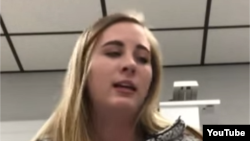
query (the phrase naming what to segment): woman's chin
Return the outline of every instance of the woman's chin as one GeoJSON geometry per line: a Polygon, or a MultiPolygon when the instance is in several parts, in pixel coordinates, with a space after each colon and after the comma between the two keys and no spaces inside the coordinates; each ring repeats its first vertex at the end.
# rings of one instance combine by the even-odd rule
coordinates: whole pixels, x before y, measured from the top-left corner
{"type": "Polygon", "coordinates": [[[122,110],[123,109],[132,109],[136,108],[136,103],[133,99],[125,97],[115,97],[117,98],[112,98],[114,99],[110,100],[110,105],[114,107],[114,108],[118,108],[122,110]]]}

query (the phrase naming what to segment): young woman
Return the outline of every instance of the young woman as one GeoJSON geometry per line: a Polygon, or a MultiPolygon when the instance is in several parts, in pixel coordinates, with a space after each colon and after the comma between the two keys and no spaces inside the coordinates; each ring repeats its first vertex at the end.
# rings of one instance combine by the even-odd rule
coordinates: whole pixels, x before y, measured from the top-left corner
{"type": "Polygon", "coordinates": [[[103,18],[96,22],[79,37],[70,60],[67,73],[65,79],[63,94],[62,98],[57,108],[32,141],[114,141],[202,141],[202,135],[185,124],[180,118],[174,123],[170,123],[160,116],[158,109],[159,102],[157,98],[160,84],[161,70],[160,56],[158,52],[158,44],[156,39],[143,22],[143,15],[138,13],[116,13],[103,18]]]}

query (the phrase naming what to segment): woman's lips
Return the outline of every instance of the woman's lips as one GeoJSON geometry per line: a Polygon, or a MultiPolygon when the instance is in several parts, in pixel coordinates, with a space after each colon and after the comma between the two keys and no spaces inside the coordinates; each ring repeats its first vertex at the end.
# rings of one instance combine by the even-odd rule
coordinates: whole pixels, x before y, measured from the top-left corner
{"type": "Polygon", "coordinates": [[[124,94],[132,94],[136,92],[137,91],[137,87],[136,86],[132,81],[128,80],[121,80],[123,81],[119,81],[113,84],[114,89],[118,92],[124,94]]]}
{"type": "Polygon", "coordinates": [[[120,93],[127,94],[131,94],[135,93],[135,90],[129,89],[131,88],[121,87],[114,87],[115,90],[120,93]]]}

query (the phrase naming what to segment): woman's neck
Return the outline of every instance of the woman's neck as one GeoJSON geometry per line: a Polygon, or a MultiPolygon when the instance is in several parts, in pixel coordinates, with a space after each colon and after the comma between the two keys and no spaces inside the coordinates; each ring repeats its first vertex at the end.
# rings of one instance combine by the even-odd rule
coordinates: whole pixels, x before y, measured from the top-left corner
{"type": "Polygon", "coordinates": [[[94,141],[139,141],[141,140],[138,131],[134,122],[134,118],[128,114],[117,113],[115,114],[102,112],[104,113],[98,112],[98,114],[95,114],[92,119],[93,127],[93,133],[92,137],[94,138],[94,141]]]}

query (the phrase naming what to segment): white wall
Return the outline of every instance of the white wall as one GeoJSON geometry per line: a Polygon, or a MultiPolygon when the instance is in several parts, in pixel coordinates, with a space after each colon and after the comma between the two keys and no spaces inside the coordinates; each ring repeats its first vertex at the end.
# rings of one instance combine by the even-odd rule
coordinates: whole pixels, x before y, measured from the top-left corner
{"type": "Polygon", "coordinates": [[[197,80],[200,86],[198,92],[198,99],[221,99],[221,104],[216,110],[215,116],[213,117],[205,113],[201,115],[201,123],[205,124],[208,123],[214,123],[214,122],[222,124],[243,124],[250,123],[249,120],[250,105],[249,96],[250,98],[249,89],[250,85],[249,80],[249,65],[242,66],[231,66],[211,67],[195,68],[197,67],[189,68],[170,68],[165,70],[164,73],[163,85],[161,99],[166,100],[171,98],[173,89],[172,88],[173,82],[177,80],[197,80]],[[218,119],[213,119],[215,117],[218,119]]]}
{"type": "MultiPolygon", "coordinates": [[[[204,113],[201,119],[201,123],[215,123],[213,122],[224,124],[244,124],[249,123],[249,65],[239,65],[237,66],[204,67],[180,68],[172,68],[164,69],[163,84],[161,96],[161,101],[165,101],[171,98],[173,89],[172,86],[174,81],[179,80],[198,80],[200,86],[198,92],[198,99],[221,99],[221,104],[216,113],[216,119],[213,119],[204,113]]],[[[57,73],[53,73],[9,74],[1,74],[1,121],[26,120],[42,120],[47,118],[56,104],[61,90],[61,83],[64,73],[57,73]]]]}
{"type": "Polygon", "coordinates": [[[60,73],[56,72],[57,73],[35,73],[13,74],[2,74],[1,77],[1,120],[6,122],[6,120],[10,121],[29,120],[44,119],[48,117],[56,104],[61,92],[61,85],[64,73],[60,73]]]}
{"type": "Polygon", "coordinates": [[[1,141],[30,141],[36,133],[37,132],[39,128],[44,122],[43,120],[39,120],[35,121],[15,121],[1,122],[1,141]]]}

